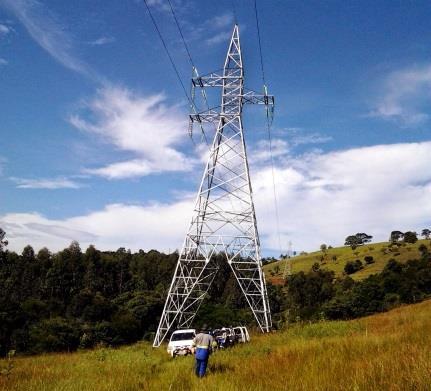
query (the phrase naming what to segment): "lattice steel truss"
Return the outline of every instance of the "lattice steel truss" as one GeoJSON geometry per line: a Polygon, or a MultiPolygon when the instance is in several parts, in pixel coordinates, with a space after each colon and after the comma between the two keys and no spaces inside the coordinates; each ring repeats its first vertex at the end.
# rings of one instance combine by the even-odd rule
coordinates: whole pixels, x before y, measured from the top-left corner
{"type": "Polygon", "coordinates": [[[218,123],[195,205],[194,214],[181,251],[154,342],[154,346],[159,346],[169,331],[174,325],[178,328],[189,328],[219,268],[212,257],[219,252],[224,254],[255,317],[262,332],[268,332],[272,325],[265,280],[261,262],[260,247],[251,187],[242,120],[243,104],[265,104],[269,113],[273,108],[274,99],[266,93],[262,95],[244,88],[244,75],[238,27],[235,24],[223,70],[203,76],[197,76],[192,79],[192,88],[222,87],[222,99],[221,106],[198,113],[194,107],[190,116],[191,126],[207,122],[218,123]]]}

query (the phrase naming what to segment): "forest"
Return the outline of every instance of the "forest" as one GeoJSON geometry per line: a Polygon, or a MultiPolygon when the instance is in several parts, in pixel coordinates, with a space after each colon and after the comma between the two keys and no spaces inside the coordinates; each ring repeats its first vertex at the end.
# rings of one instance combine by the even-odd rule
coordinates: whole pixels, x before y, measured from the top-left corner
{"type": "MultiPolygon", "coordinates": [[[[19,354],[31,354],[56,351],[72,351],[101,345],[114,346],[129,344],[142,339],[151,340],[154,335],[179,253],[164,254],[155,250],[132,252],[123,248],[113,251],[101,251],[90,245],[84,252],[77,242],[72,242],[69,247],[54,254],[44,247],[36,253],[31,246],[25,247],[21,254],[8,250],[5,241],[0,246],[0,354],[4,356],[12,349],[19,354]]],[[[403,303],[416,303],[431,295],[431,260],[430,247],[423,245],[421,249],[421,257],[401,263],[391,259],[382,272],[371,276],[361,281],[355,281],[346,274],[341,277],[335,277],[334,272],[323,269],[316,263],[309,272],[300,272],[289,276],[281,286],[268,283],[268,291],[273,320],[274,328],[284,328],[290,324],[328,319],[350,319],[388,310],[403,303]]],[[[235,324],[245,324],[255,328],[253,319],[235,279],[222,255],[218,255],[219,273],[195,320],[196,325],[206,324],[212,327],[235,324]]]]}

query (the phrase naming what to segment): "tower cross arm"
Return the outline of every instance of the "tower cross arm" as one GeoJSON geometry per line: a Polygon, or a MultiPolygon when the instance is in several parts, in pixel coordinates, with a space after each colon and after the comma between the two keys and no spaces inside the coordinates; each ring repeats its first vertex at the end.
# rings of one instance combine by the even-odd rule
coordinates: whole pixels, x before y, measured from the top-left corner
{"type": "Polygon", "coordinates": [[[268,95],[267,93],[263,94],[258,93],[252,90],[246,89],[244,89],[244,92],[242,96],[242,100],[244,104],[257,104],[269,106],[274,106],[275,101],[274,100],[274,96],[272,95],[268,95]]]}
{"type": "Polygon", "coordinates": [[[211,123],[218,122],[218,121],[220,117],[220,112],[213,108],[211,109],[197,113],[193,113],[189,114],[189,119],[191,124],[195,122],[200,123],[206,122],[211,123]]]}
{"type": "Polygon", "coordinates": [[[197,76],[192,78],[192,83],[193,87],[222,87],[223,85],[223,80],[230,77],[223,76],[223,70],[219,71],[215,71],[203,76],[197,76]]]}

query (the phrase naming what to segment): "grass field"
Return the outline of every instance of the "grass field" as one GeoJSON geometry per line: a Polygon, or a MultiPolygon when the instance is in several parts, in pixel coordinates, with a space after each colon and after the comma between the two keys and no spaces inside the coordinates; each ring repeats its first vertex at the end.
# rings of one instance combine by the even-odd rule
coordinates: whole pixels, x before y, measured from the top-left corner
{"type": "MultiPolygon", "coordinates": [[[[424,244],[431,249],[430,240],[420,240],[414,244],[403,244],[397,247],[390,248],[388,242],[374,243],[359,247],[353,250],[348,246],[329,249],[325,252],[319,251],[297,256],[290,259],[293,274],[301,271],[308,272],[314,263],[319,263],[322,268],[333,270],[338,275],[342,275],[346,262],[360,259],[364,265],[363,269],[351,275],[352,278],[359,280],[365,278],[370,275],[381,272],[389,259],[393,258],[400,262],[404,262],[410,259],[415,259],[420,258],[419,245],[424,244]],[[375,263],[366,266],[364,259],[365,256],[373,256],[375,263]]],[[[264,266],[266,276],[269,281],[273,280],[276,281],[282,277],[286,266],[286,260],[282,260],[264,266]]]]}
{"type": "MultiPolygon", "coordinates": [[[[99,349],[67,354],[50,354],[31,357],[16,358],[9,378],[0,375],[0,390],[60,390],[64,391],[103,390],[294,390],[431,390],[431,300],[418,304],[399,308],[386,313],[351,321],[326,322],[294,326],[285,331],[267,335],[254,336],[250,344],[215,353],[211,356],[209,375],[203,379],[196,379],[192,371],[193,357],[170,359],[164,348],[154,349],[147,342],[117,349],[99,349]]],[[[8,363],[2,360],[1,364],[4,368],[8,363]]]]}

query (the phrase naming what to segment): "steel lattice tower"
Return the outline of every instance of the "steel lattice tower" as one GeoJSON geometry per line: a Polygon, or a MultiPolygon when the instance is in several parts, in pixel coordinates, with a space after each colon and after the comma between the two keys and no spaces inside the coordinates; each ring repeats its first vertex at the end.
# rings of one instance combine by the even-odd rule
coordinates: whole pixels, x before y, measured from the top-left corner
{"type": "Polygon", "coordinates": [[[268,113],[272,109],[274,98],[266,94],[262,95],[244,88],[244,74],[238,26],[235,25],[230,42],[223,70],[203,76],[197,76],[192,79],[193,88],[221,87],[222,93],[221,106],[199,113],[193,108],[190,118],[191,125],[195,123],[211,122],[217,124],[216,130],[194,208],[194,214],[181,251],[153,345],[158,347],[174,324],[178,328],[189,328],[218,270],[218,266],[213,259],[213,254],[224,253],[260,328],[264,332],[268,332],[272,325],[265,280],[261,262],[260,247],[245,144],[242,119],[243,104],[262,104],[267,106],[268,113]]]}

